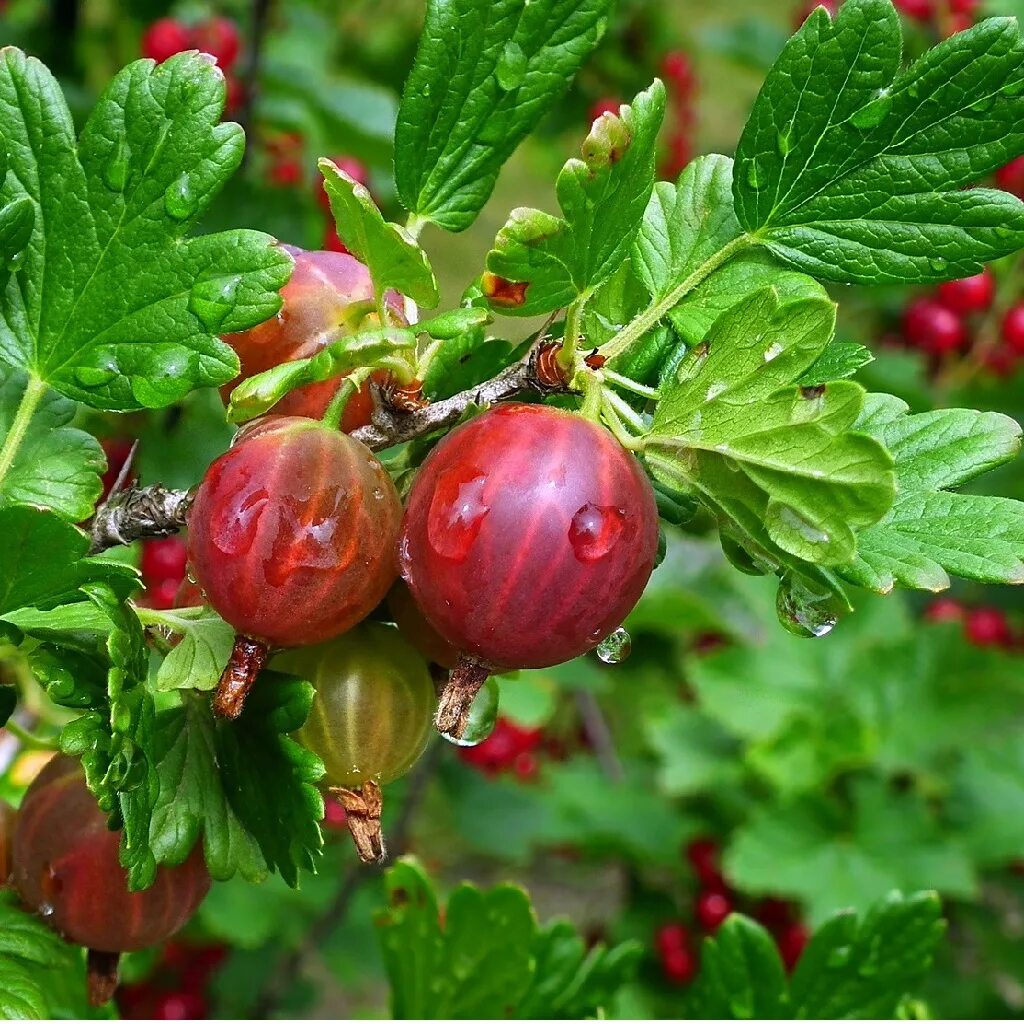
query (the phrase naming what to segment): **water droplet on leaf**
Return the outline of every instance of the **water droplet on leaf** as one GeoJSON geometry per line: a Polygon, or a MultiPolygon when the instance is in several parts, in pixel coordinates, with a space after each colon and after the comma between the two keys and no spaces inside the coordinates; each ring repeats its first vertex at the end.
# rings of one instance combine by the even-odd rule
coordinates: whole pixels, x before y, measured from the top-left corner
{"type": "Polygon", "coordinates": [[[196,282],[191,291],[189,299],[189,309],[211,333],[218,333],[226,320],[234,310],[237,302],[237,293],[241,283],[241,275],[224,275],[196,282]]]}
{"type": "Polygon", "coordinates": [[[880,90],[874,99],[851,115],[850,122],[858,129],[867,130],[877,127],[884,119],[892,108],[893,100],[888,90],[880,90]]]}
{"type": "Polygon", "coordinates": [[[127,183],[129,171],[129,153],[123,137],[119,137],[117,145],[103,172],[103,179],[108,188],[115,192],[123,192],[127,183]]]}
{"type": "Polygon", "coordinates": [[[192,189],[192,184],[189,176],[185,171],[166,188],[164,195],[164,204],[167,214],[175,220],[184,221],[194,214],[196,207],[196,201],[192,189]]]}
{"type": "Polygon", "coordinates": [[[805,585],[787,576],[781,579],[777,593],[776,610],[781,625],[796,636],[811,638],[826,636],[834,627],[838,617],[835,606],[837,601],[833,594],[816,594],[805,585]]]}
{"type": "Polygon", "coordinates": [[[631,638],[629,634],[623,627],[619,627],[599,644],[596,649],[597,656],[603,663],[611,665],[619,664],[627,658],[631,651],[631,638]]]}
{"type": "Polygon", "coordinates": [[[92,366],[83,366],[75,368],[73,375],[77,383],[86,388],[96,388],[108,383],[117,376],[116,370],[92,366]]]}
{"type": "Polygon", "coordinates": [[[500,59],[495,69],[495,77],[500,88],[505,91],[511,91],[518,88],[522,83],[525,77],[527,69],[527,58],[521,47],[514,40],[510,40],[504,48],[500,59]]]}
{"type": "Polygon", "coordinates": [[[945,273],[948,269],[948,261],[941,257],[933,257],[929,259],[929,264],[935,273],[945,273]]]}

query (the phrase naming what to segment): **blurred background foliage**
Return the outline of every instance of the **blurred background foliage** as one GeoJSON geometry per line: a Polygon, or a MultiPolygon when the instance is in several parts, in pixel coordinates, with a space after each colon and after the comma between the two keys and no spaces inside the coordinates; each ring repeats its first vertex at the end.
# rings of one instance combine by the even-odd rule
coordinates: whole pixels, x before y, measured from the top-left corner
{"type": "MultiPolygon", "coordinates": [[[[541,921],[568,916],[587,942],[636,940],[640,952],[631,981],[614,986],[605,1007],[610,1016],[680,1016],[699,968],[698,940],[737,908],[769,926],[788,965],[797,961],[808,931],[840,907],[865,908],[894,889],[939,891],[951,931],[923,993],[928,1011],[936,1017],[1019,1017],[1024,1008],[1024,614],[1019,591],[958,584],[943,598],[861,596],[857,612],[820,641],[793,637],[775,619],[772,582],[742,576],[724,562],[717,538],[699,520],[669,537],[668,555],[626,626],[633,638],[629,660],[607,666],[592,658],[500,680],[501,718],[488,742],[462,750],[438,741],[412,776],[395,786],[389,826],[442,883],[515,881],[528,888],[541,921]]],[[[354,162],[385,211],[397,216],[389,162],[398,91],[410,65],[423,13],[423,0],[168,3],[164,0],[10,0],[0,6],[0,43],[21,45],[55,69],[79,119],[117,68],[141,55],[148,26],[168,15],[193,26],[216,14],[233,20],[241,35],[241,54],[229,71],[234,110],[251,137],[246,164],[210,213],[208,227],[255,226],[308,249],[332,244],[315,165],[321,154],[354,162]],[[256,42],[252,17],[265,8],[267,29],[256,42]]],[[[165,950],[132,957],[120,1007],[126,1016],[384,1015],[389,994],[374,919],[386,902],[381,876],[360,869],[343,826],[334,823],[322,869],[294,892],[276,878],[257,888],[239,880],[216,885],[188,933],[165,950]]],[[[616,18],[566,100],[509,163],[487,208],[470,231],[453,237],[429,228],[424,236],[449,306],[480,272],[487,249],[511,206],[553,207],[554,173],[579,144],[595,109],[630,97],[659,73],[669,79],[673,100],[664,146],[665,171],[673,175],[698,152],[731,152],[766,69],[800,16],[798,4],[769,0],[720,5],[691,0],[621,0],[616,18]]],[[[915,410],[964,405],[1024,416],[1024,320],[1015,332],[1012,313],[1024,299],[1019,257],[989,269],[996,296],[956,312],[957,300],[906,289],[837,289],[841,338],[871,345],[877,358],[858,378],[867,386],[899,395],[915,410]]],[[[197,393],[179,408],[126,418],[90,419],[111,453],[137,437],[140,481],[190,487],[231,438],[216,393],[197,393]]],[[[921,51],[978,5],[937,2],[923,15],[906,18],[908,52],[921,51]]],[[[985,480],[991,492],[1024,498],[1024,464],[1019,460],[985,480]]],[[[24,753],[10,761],[1,789],[15,796],[38,764],[38,754],[24,753]]],[[[1020,0],[989,0],[986,13],[1024,14],[1020,0]]],[[[534,324],[499,320],[497,332],[519,340],[534,324]]],[[[1024,174],[1010,167],[1000,183],[1019,192],[1024,174]]]]}

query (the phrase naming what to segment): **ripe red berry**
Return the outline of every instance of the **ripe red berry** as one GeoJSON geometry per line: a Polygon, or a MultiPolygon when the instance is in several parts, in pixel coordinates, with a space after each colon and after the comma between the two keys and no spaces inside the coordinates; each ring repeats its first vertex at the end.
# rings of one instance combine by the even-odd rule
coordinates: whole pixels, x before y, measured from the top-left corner
{"type": "Polygon", "coordinates": [[[153,1019],[197,1020],[208,1018],[209,1009],[206,999],[200,992],[186,991],[165,993],[157,999],[154,1005],[153,1019]]]}
{"type": "Polygon", "coordinates": [[[974,16],[978,13],[979,5],[979,0],[947,0],[950,11],[955,15],[974,16]]]}
{"type": "Polygon", "coordinates": [[[791,972],[794,970],[810,938],[808,930],[803,923],[796,921],[785,927],[777,937],[777,946],[786,969],[791,972]]]}
{"type": "Polygon", "coordinates": [[[945,597],[936,599],[930,603],[924,613],[924,617],[927,621],[935,623],[948,622],[958,622],[962,620],[964,613],[964,608],[959,602],[951,598],[945,597]]]}
{"type": "Polygon", "coordinates": [[[690,944],[690,935],[686,926],[681,923],[670,923],[662,926],[656,931],[655,941],[658,951],[662,953],[687,948],[690,944]]]}
{"type": "Polygon", "coordinates": [[[909,343],[930,355],[938,357],[950,354],[961,348],[966,341],[967,335],[963,322],[956,314],[932,299],[924,298],[913,302],[905,312],[903,320],[904,333],[909,343]]]}
{"type": "Polygon", "coordinates": [[[143,35],[141,45],[142,55],[159,63],[178,53],[192,49],[191,37],[187,26],[177,19],[168,17],[159,19],[151,24],[143,35]]]}
{"type": "Polygon", "coordinates": [[[909,18],[924,22],[930,21],[935,15],[935,7],[934,0],[894,0],[896,8],[909,18]]]}
{"type": "MultiPolygon", "coordinates": [[[[369,170],[363,162],[353,157],[345,155],[338,155],[330,158],[335,165],[342,171],[357,182],[368,188],[370,187],[370,177],[369,170]]],[[[323,185],[323,180],[318,172],[315,187],[315,193],[318,202],[328,216],[331,216],[330,202],[323,185]]]]}
{"type": "Polygon", "coordinates": [[[13,879],[22,900],[69,940],[94,950],[112,953],[138,950],[166,940],[190,919],[211,885],[199,844],[181,866],[160,868],[150,889],[130,893],[126,873],[119,863],[120,833],[108,830],[107,821],[87,787],[78,760],[61,755],[53,758],[29,787],[19,813],[13,844],[13,879]]]}
{"type": "Polygon", "coordinates": [[[329,222],[325,227],[322,243],[323,250],[330,252],[345,254],[350,254],[350,250],[341,240],[337,232],[336,227],[333,222],[329,222]]]}
{"type": "Polygon", "coordinates": [[[330,799],[325,799],[325,813],[323,821],[323,827],[330,831],[347,831],[347,813],[342,805],[337,801],[330,799]]]}
{"type": "Polygon", "coordinates": [[[940,304],[955,313],[965,315],[986,311],[991,306],[995,290],[995,279],[990,270],[986,268],[981,272],[970,277],[943,283],[937,288],[937,299],[940,304]]]}
{"type": "Polygon", "coordinates": [[[225,73],[225,84],[226,92],[224,114],[229,117],[236,115],[242,108],[245,98],[245,87],[242,81],[231,73],[225,73]]]}
{"type": "Polygon", "coordinates": [[[696,973],[698,964],[687,929],[682,924],[672,923],[659,928],[655,937],[655,943],[662,969],[668,981],[676,985],[683,985],[692,980],[696,973]]]}
{"type": "Polygon", "coordinates": [[[703,837],[692,841],[686,847],[685,854],[700,882],[707,888],[720,890],[724,888],[725,884],[719,865],[720,859],[720,848],[718,842],[709,837],[703,837]]]}
{"type": "Polygon", "coordinates": [[[192,45],[201,51],[212,55],[225,72],[232,69],[240,52],[240,39],[237,27],[232,20],[222,17],[212,17],[197,25],[192,32],[192,45]]]}
{"type": "Polygon", "coordinates": [[[666,81],[680,93],[686,95],[690,93],[695,83],[695,76],[691,60],[685,52],[676,50],[666,53],[661,62],[661,72],[666,81]]]}
{"type": "Polygon", "coordinates": [[[1009,623],[1003,611],[992,607],[979,607],[968,610],[964,618],[964,632],[969,644],[980,647],[1007,647],[1012,643],[1012,637],[1009,623]]]}
{"type": "Polygon", "coordinates": [[[767,897],[758,901],[753,911],[753,916],[770,931],[777,931],[788,925],[795,918],[795,907],[788,901],[772,897],[767,897]]]}
{"type": "Polygon", "coordinates": [[[1002,189],[1020,197],[1024,197],[1024,156],[1016,158],[996,171],[995,176],[996,184],[1002,189]]]}
{"type": "Polygon", "coordinates": [[[709,890],[701,893],[697,900],[695,909],[697,918],[704,929],[709,932],[716,931],[733,910],[732,901],[724,892],[709,890]]]}
{"type": "Polygon", "coordinates": [[[528,782],[533,780],[537,777],[539,770],[539,762],[533,754],[525,753],[517,756],[513,764],[513,769],[514,773],[519,780],[523,782],[528,782]]]}
{"type": "Polygon", "coordinates": [[[395,579],[394,546],[401,513],[399,497],[388,474],[364,445],[318,421],[292,417],[267,417],[245,430],[231,449],[212,464],[199,487],[189,515],[188,559],[209,604],[241,634],[274,646],[289,647],[321,642],[349,629],[368,614],[382,599],[395,579]]]}
{"type": "Polygon", "coordinates": [[[424,656],[428,661],[446,668],[454,668],[458,660],[458,651],[442,637],[427,621],[416,604],[406,584],[399,578],[387,595],[387,605],[392,618],[404,638],[424,656]]]}
{"type": "Polygon", "coordinates": [[[144,580],[148,583],[155,583],[166,580],[173,580],[176,588],[186,573],[187,552],[185,542],[178,536],[145,540],[142,547],[141,570],[144,580]]]}
{"type": "Polygon", "coordinates": [[[143,601],[144,605],[160,611],[178,606],[177,601],[177,595],[181,581],[173,579],[164,579],[154,583],[147,583],[143,601]]]}
{"type": "MultiPolygon", "coordinates": [[[[124,466],[132,452],[134,442],[124,438],[108,438],[100,442],[107,460],[107,469],[102,476],[103,491],[101,501],[108,497],[124,466]]],[[[129,473],[124,483],[128,486],[134,479],[133,474],[129,473]]]]}
{"type": "Polygon", "coordinates": [[[177,608],[196,607],[202,606],[205,602],[201,588],[186,577],[179,582],[175,595],[173,607],[177,608]]]}
{"type": "MultiPolygon", "coordinates": [[[[248,331],[222,337],[238,354],[241,366],[240,376],[220,390],[226,402],[233,387],[242,381],[286,361],[312,356],[328,344],[362,328],[380,323],[375,308],[373,285],[367,268],[351,255],[321,251],[308,251],[286,246],[296,263],[291,278],[281,291],[282,308],[274,318],[248,331]]],[[[321,418],[341,384],[339,378],[295,389],[274,406],[275,415],[321,418]]],[[[347,403],[341,426],[346,433],[370,422],[373,407],[369,389],[365,388],[347,403]]],[[[387,303],[394,321],[404,323],[402,300],[395,292],[388,292],[387,303]]]]}
{"type": "Polygon", "coordinates": [[[1016,305],[1007,312],[1003,320],[1001,332],[1002,340],[1005,346],[1018,355],[1024,355],[1024,305],[1016,305]]]}
{"type": "Polygon", "coordinates": [[[641,595],[652,571],[657,548],[658,520],[653,491],[638,462],[605,429],[577,415],[541,405],[505,404],[493,408],[450,433],[428,456],[412,486],[403,523],[400,551],[403,575],[426,618],[451,645],[489,668],[541,667],[562,663],[591,649],[618,627],[641,595]]]}
{"type": "Polygon", "coordinates": [[[465,762],[484,771],[497,773],[515,767],[518,758],[530,754],[539,746],[543,739],[543,730],[523,727],[507,718],[502,717],[497,719],[493,729],[486,739],[474,746],[458,747],[458,755],[465,762]]]}
{"type": "Polygon", "coordinates": [[[668,137],[665,154],[659,166],[659,174],[666,180],[675,180],[688,165],[692,156],[692,147],[689,135],[684,132],[675,131],[668,137]]]}

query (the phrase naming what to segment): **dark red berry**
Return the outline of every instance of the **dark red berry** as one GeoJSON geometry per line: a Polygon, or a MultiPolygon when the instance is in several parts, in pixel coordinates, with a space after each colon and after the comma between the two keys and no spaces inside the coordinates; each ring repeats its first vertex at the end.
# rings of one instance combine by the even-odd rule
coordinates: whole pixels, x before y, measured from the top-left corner
{"type": "Polygon", "coordinates": [[[670,923],[660,927],[656,933],[655,940],[659,952],[663,953],[688,948],[690,944],[690,934],[686,926],[681,923],[670,923]]]}
{"type": "Polygon", "coordinates": [[[723,892],[712,890],[701,892],[697,900],[695,910],[698,921],[707,932],[715,932],[734,909],[729,897],[723,892]]]}
{"type": "Polygon", "coordinates": [[[344,808],[338,801],[331,799],[325,799],[325,815],[323,821],[323,826],[330,831],[347,831],[347,814],[344,808]]]}
{"type": "Polygon", "coordinates": [[[226,94],[225,99],[225,115],[229,117],[236,115],[242,108],[245,98],[245,87],[242,81],[232,74],[226,72],[225,77],[226,94]]]}
{"type": "Polygon", "coordinates": [[[720,848],[718,843],[710,837],[703,837],[690,842],[685,849],[686,857],[700,882],[707,888],[722,890],[725,884],[719,867],[720,857],[720,848]]]}
{"type": "Polygon", "coordinates": [[[996,171],[995,175],[996,183],[1000,188],[1019,197],[1024,197],[1024,156],[1016,158],[996,171]]]}
{"type": "Polygon", "coordinates": [[[982,361],[985,368],[991,375],[1001,378],[1006,378],[1012,376],[1018,368],[1019,354],[1005,347],[995,349],[984,352],[982,356],[982,361]]]}
{"type": "Polygon", "coordinates": [[[166,580],[173,580],[176,588],[186,573],[187,552],[185,542],[178,536],[145,540],[142,547],[141,572],[146,583],[154,583],[166,580]]]}
{"type": "Polygon", "coordinates": [[[687,95],[691,92],[695,83],[695,76],[692,63],[689,57],[684,51],[669,51],[662,59],[661,66],[661,73],[668,83],[679,93],[687,95]]]}
{"type": "Polygon", "coordinates": [[[924,22],[930,21],[935,15],[935,7],[934,0],[894,0],[896,8],[909,18],[924,22]]]}
{"type": "Polygon", "coordinates": [[[943,283],[937,288],[937,299],[940,304],[955,313],[965,315],[986,311],[991,306],[995,290],[995,278],[987,267],[980,273],[970,277],[943,283]]]}
{"type": "Polygon", "coordinates": [[[686,132],[672,132],[667,141],[665,154],[659,166],[659,173],[665,180],[674,180],[679,176],[689,163],[693,153],[690,138],[686,132]]]}
{"type": "Polygon", "coordinates": [[[591,121],[595,121],[607,113],[614,115],[618,114],[622,101],[614,98],[602,98],[591,105],[589,112],[589,117],[591,121]]]}
{"type": "Polygon", "coordinates": [[[499,716],[490,735],[480,743],[474,746],[458,747],[458,754],[463,761],[485,771],[496,772],[514,768],[518,758],[532,753],[543,741],[543,729],[522,727],[508,718],[499,716]]]}
{"type": "Polygon", "coordinates": [[[192,44],[188,27],[175,18],[162,18],[152,23],[143,36],[141,44],[142,55],[159,63],[178,53],[192,49],[192,44]]]}
{"type": "MultiPolygon", "coordinates": [[[[366,165],[356,158],[345,155],[339,155],[329,158],[340,170],[359,183],[368,188],[370,184],[369,170],[366,165]]],[[[331,216],[330,202],[323,185],[323,181],[318,172],[316,181],[315,192],[317,200],[327,215],[331,216]]],[[[330,249],[330,245],[324,247],[330,249]]]]}
{"type": "Polygon", "coordinates": [[[387,596],[387,605],[392,618],[404,638],[412,644],[428,661],[446,668],[454,668],[458,660],[458,653],[426,620],[416,604],[404,581],[398,579],[387,596]]]}
{"type": "Polygon", "coordinates": [[[790,972],[794,970],[809,940],[810,935],[805,925],[798,921],[790,924],[777,935],[777,944],[781,957],[786,968],[790,972]]]}
{"type": "Polygon", "coordinates": [[[698,963],[688,931],[682,924],[672,923],[659,928],[655,937],[655,943],[664,975],[672,984],[683,985],[692,980],[696,973],[698,963]]]}
{"type": "Polygon", "coordinates": [[[990,607],[979,607],[967,610],[964,620],[964,632],[969,644],[980,647],[1008,647],[1012,641],[1010,626],[1005,614],[1001,609],[990,607]]]}
{"type": "Polygon", "coordinates": [[[159,868],[154,885],[143,891],[129,892],[126,873],[119,863],[120,833],[108,830],[107,819],[86,786],[79,761],[62,755],[52,759],[29,787],[19,813],[13,844],[13,881],[23,901],[69,940],[95,950],[111,953],[138,950],[168,939],[192,916],[210,887],[200,843],[181,866],[159,868]]]}
{"type": "Polygon", "coordinates": [[[753,910],[753,916],[763,925],[771,931],[777,931],[783,928],[794,920],[796,913],[794,906],[788,901],[772,897],[767,897],[758,901],[753,910]]]}
{"type": "Polygon", "coordinates": [[[1009,310],[1003,319],[1001,333],[1003,342],[1007,348],[1019,355],[1024,355],[1024,305],[1016,305],[1009,310]]]}
{"type": "Polygon", "coordinates": [[[0,889],[6,886],[12,870],[11,859],[13,837],[16,820],[16,810],[4,800],[0,799],[0,889]]]}
{"type": "Polygon", "coordinates": [[[201,993],[192,991],[181,991],[164,994],[156,1000],[153,1015],[155,1019],[166,1019],[187,1020],[206,1019],[210,1011],[205,998],[201,993]]]}
{"type": "Polygon", "coordinates": [[[960,622],[964,615],[964,608],[959,602],[951,598],[946,597],[936,599],[929,604],[924,613],[924,617],[927,621],[936,623],[947,622],[960,622]]]}
{"type": "Polygon", "coordinates": [[[562,663],[593,648],[618,627],[639,598],[651,574],[657,549],[658,521],[653,491],[638,462],[603,428],[575,414],[543,405],[510,404],[498,405],[450,433],[427,457],[409,493],[400,546],[401,571],[426,619],[460,652],[491,668],[541,667],[562,663]]]}
{"type": "Polygon", "coordinates": [[[370,451],[347,435],[314,420],[292,417],[266,417],[244,430],[232,448],[212,464],[199,487],[189,515],[188,560],[209,604],[241,634],[274,646],[290,647],[321,642],[344,632],[365,617],[383,598],[395,579],[394,548],[401,512],[400,501],[390,477],[370,451]]]}
{"type": "Polygon", "coordinates": [[[959,316],[932,299],[924,298],[913,302],[905,312],[903,322],[905,336],[911,345],[933,356],[939,357],[955,352],[963,346],[967,337],[966,329],[959,316]]]}
{"type": "Polygon", "coordinates": [[[147,584],[143,600],[145,605],[154,609],[163,610],[179,606],[177,596],[180,585],[180,580],[170,579],[164,579],[154,583],[147,584]]]}
{"type": "Polygon", "coordinates": [[[955,15],[974,16],[978,13],[979,5],[979,0],[947,0],[950,11],[955,15]]]}
{"type": "Polygon", "coordinates": [[[222,17],[213,17],[195,26],[192,35],[192,46],[213,56],[225,72],[232,69],[239,55],[240,49],[240,39],[237,27],[232,20],[222,17]]]}
{"type": "Polygon", "coordinates": [[[528,753],[517,755],[513,765],[513,769],[514,773],[519,780],[525,782],[532,781],[537,777],[539,770],[539,763],[536,757],[532,754],[528,753]]]}

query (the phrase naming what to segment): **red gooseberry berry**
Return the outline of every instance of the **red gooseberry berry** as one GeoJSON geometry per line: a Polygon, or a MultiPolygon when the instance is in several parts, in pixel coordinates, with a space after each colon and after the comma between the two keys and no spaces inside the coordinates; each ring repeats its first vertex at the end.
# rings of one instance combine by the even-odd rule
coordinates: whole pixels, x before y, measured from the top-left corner
{"type": "Polygon", "coordinates": [[[923,298],[912,303],[905,311],[903,321],[904,332],[908,342],[913,346],[935,357],[947,355],[956,351],[964,345],[967,335],[963,322],[957,314],[930,298],[923,298]]]}
{"type": "Polygon", "coordinates": [[[184,990],[162,994],[156,999],[153,1009],[153,1019],[193,1020],[206,1019],[209,1015],[209,1007],[205,998],[201,992],[184,990]]]}
{"type": "Polygon", "coordinates": [[[1001,327],[1001,335],[1004,345],[1018,355],[1024,355],[1024,305],[1015,305],[1005,314],[1001,327]]]}
{"type": "Polygon", "coordinates": [[[995,290],[995,279],[990,270],[986,268],[979,273],[966,278],[942,283],[937,290],[937,299],[940,304],[955,313],[965,315],[986,311],[991,306],[995,290]]]}
{"type": "Polygon", "coordinates": [[[11,874],[11,858],[13,835],[17,816],[14,808],[4,800],[0,799],[0,888],[6,886],[11,874]]]}
{"type": "Polygon", "coordinates": [[[1012,641],[1011,629],[1005,613],[1000,609],[992,607],[978,607],[967,610],[964,619],[964,632],[968,642],[977,647],[1005,647],[1010,645],[1012,641]]]}
{"type": "Polygon", "coordinates": [[[156,20],[147,29],[142,38],[141,47],[142,55],[160,64],[175,54],[189,50],[193,45],[188,27],[177,19],[168,17],[156,20]]]}
{"type": "Polygon", "coordinates": [[[684,925],[677,923],[670,923],[660,927],[655,936],[655,943],[663,973],[668,981],[676,985],[683,985],[692,980],[696,973],[698,964],[697,958],[693,950],[690,935],[684,925]]]}
{"type": "Polygon", "coordinates": [[[696,916],[702,927],[709,932],[713,932],[717,930],[733,910],[732,900],[724,893],[716,890],[708,890],[699,894],[695,909],[696,916]]]}
{"type": "Polygon", "coordinates": [[[541,667],[562,663],[595,647],[619,626],[641,595],[653,569],[658,540],[657,510],[652,487],[636,459],[604,428],[580,416],[546,406],[514,403],[498,405],[451,432],[426,458],[409,492],[399,551],[403,576],[426,619],[462,656],[442,698],[437,723],[443,734],[460,736],[473,698],[490,670],[541,667]]]}
{"type": "Polygon", "coordinates": [[[839,5],[838,0],[809,0],[797,8],[794,14],[793,21],[794,28],[799,28],[816,9],[820,7],[824,8],[831,17],[835,17],[839,5]]]}
{"type": "Polygon", "coordinates": [[[602,98],[593,103],[589,110],[589,117],[591,121],[595,121],[607,113],[614,115],[618,114],[622,101],[614,98],[602,98]]]}
{"type": "Polygon", "coordinates": [[[691,91],[695,83],[695,76],[693,66],[688,54],[680,50],[674,50],[665,54],[662,59],[660,69],[663,76],[678,92],[686,94],[691,91]]]}
{"type": "MultiPolygon", "coordinates": [[[[135,442],[125,438],[108,438],[100,442],[107,460],[107,468],[101,478],[103,487],[101,501],[107,498],[121,474],[127,462],[132,456],[135,442]]],[[[135,479],[129,468],[123,485],[129,484],[135,479]]]]}
{"type": "Polygon", "coordinates": [[[223,17],[212,17],[196,25],[192,32],[191,43],[198,49],[213,56],[224,72],[232,69],[239,55],[241,46],[240,37],[236,24],[230,19],[223,17]]]}
{"type": "Polygon", "coordinates": [[[392,618],[404,638],[416,648],[428,661],[449,669],[454,668],[458,660],[458,651],[433,628],[420,611],[404,581],[398,579],[387,596],[387,605],[392,618]]]}
{"type": "Polygon", "coordinates": [[[233,447],[211,465],[198,488],[189,516],[188,561],[208,603],[241,634],[215,700],[215,710],[227,717],[236,717],[270,647],[291,647],[322,642],[346,631],[366,616],[382,600],[396,577],[394,550],[401,516],[401,503],[389,475],[365,445],[319,421],[295,417],[265,417],[241,431],[233,447]]]}
{"type": "Polygon", "coordinates": [[[935,15],[935,0],[894,0],[895,5],[906,17],[923,22],[930,21],[935,15]]]}

